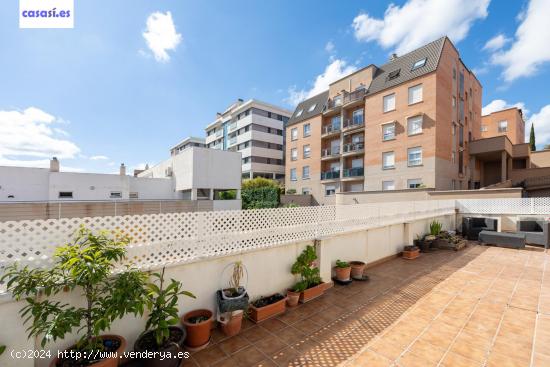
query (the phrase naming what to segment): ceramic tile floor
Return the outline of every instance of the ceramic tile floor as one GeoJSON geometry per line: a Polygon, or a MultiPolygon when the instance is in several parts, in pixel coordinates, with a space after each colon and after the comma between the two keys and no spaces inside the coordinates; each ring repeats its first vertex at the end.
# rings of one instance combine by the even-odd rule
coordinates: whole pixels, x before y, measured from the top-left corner
{"type": "Polygon", "coordinates": [[[412,262],[397,258],[366,270],[371,280],[332,288],[324,296],[288,311],[283,315],[256,325],[245,320],[241,334],[227,339],[218,330],[213,333],[213,344],[208,348],[195,354],[184,364],[191,366],[384,366],[550,366],[550,254],[539,248],[517,250],[478,246],[471,243],[466,249],[456,252],[442,250],[423,255],[412,262]]]}

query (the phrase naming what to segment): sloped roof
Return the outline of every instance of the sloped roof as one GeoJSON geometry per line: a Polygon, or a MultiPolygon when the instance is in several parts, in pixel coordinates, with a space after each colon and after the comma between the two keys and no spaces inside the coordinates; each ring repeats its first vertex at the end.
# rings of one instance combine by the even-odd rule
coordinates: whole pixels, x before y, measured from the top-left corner
{"type": "Polygon", "coordinates": [[[286,125],[288,126],[310,118],[319,114],[323,112],[328,99],[328,90],[321,93],[306,100],[305,100],[298,104],[294,112],[286,125]],[[315,104],[315,108],[311,111],[308,110],[315,104]],[[300,110],[301,112],[300,116],[296,116],[300,110]]]}

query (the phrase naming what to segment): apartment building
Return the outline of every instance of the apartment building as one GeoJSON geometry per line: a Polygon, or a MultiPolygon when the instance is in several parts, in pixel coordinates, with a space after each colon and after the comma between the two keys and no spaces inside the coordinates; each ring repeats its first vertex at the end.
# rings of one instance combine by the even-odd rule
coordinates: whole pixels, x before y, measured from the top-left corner
{"type": "Polygon", "coordinates": [[[212,149],[227,150],[241,153],[241,164],[242,178],[266,177],[283,181],[285,172],[284,166],[285,162],[284,153],[285,138],[284,133],[285,127],[292,112],[273,105],[253,99],[246,101],[239,99],[222,113],[218,113],[215,120],[206,127],[206,137],[205,142],[207,147],[212,149]]]}
{"type": "Polygon", "coordinates": [[[479,169],[468,154],[468,143],[481,137],[481,104],[482,86],[461,59],[457,50],[446,36],[404,55],[393,55],[387,64],[380,66],[371,64],[329,85],[328,90],[300,103],[289,120],[286,133],[286,189],[294,189],[298,193],[311,193],[319,203],[333,203],[335,194],[339,192],[398,190],[426,187],[442,190],[461,189],[479,186],[479,169]]]}
{"type": "Polygon", "coordinates": [[[204,138],[194,137],[187,137],[184,139],[179,143],[170,149],[170,152],[172,156],[173,156],[180,153],[184,150],[191,147],[206,147],[205,139],[204,138]]]}
{"type": "Polygon", "coordinates": [[[481,138],[487,138],[506,135],[512,144],[521,144],[525,143],[525,122],[523,116],[522,110],[515,107],[493,112],[487,115],[482,115],[481,126],[481,138]]]}

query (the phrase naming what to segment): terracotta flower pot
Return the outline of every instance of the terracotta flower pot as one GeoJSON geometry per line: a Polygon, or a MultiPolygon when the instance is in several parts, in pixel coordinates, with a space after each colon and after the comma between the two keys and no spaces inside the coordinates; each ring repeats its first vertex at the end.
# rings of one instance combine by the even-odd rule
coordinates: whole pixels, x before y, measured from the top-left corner
{"type": "Polygon", "coordinates": [[[221,328],[224,334],[229,337],[236,335],[240,332],[242,324],[243,313],[242,309],[237,311],[230,312],[229,320],[223,321],[221,323],[221,328]]]}
{"type": "Polygon", "coordinates": [[[351,269],[351,277],[354,278],[362,278],[363,276],[366,265],[364,262],[358,261],[352,261],[351,263],[350,261],[351,269]]]}
{"type": "Polygon", "coordinates": [[[346,281],[350,279],[351,269],[352,269],[351,266],[350,266],[343,268],[339,267],[335,267],[336,277],[339,281],[346,281]]]}
{"type": "Polygon", "coordinates": [[[316,298],[320,296],[325,292],[326,286],[324,282],[323,282],[315,286],[308,289],[307,289],[300,293],[300,302],[304,303],[316,298]]]}
{"type": "Polygon", "coordinates": [[[252,303],[249,308],[251,320],[256,323],[260,322],[283,313],[286,311],[286,302],[287,298],[285,297],[280,300],[265,306],[257,308],[252,303]]]}
{"type": "MultiPolygon", "coordinates": [[[[109,335],[103,335],[99,337],[103,340],[110,340],[115,339],[119,341],[120,343],[119,347],[115,350],[116,355],[115,357],[107,358],[99,361],[93,364],[94,367],[117,367],[122,359],[118,358],[124,352],[126,348],[127,343],[124,337],[117,335],[113,335],[107,334],[109,335]]],[[[49,367],[56,367],[59,360],[56,356],[50,363],[49,367]]],[[[67,351],[75,348],[77,346],[73,345],[65,350],[67,351]]]]}
{"type": "Polygon", "coordinates": [[[299,302],[301,293],[299,292],[295,292],[289,289],[288,291],[287,289],[287,301],[286,299],[287,304],[289,307],[293,307],[297,306],[298,302],[299,302]]]}
{"type": "Polygon", "coordinates": [[[185,345],[191,348],[197,348],[205,346],[209,343],[210,338],[213,319],[213,314],[210,310],[202,309],[187,312],[181,319],[182,324],[185,326],[187,334],[185,345]],[[209,318],[204,321],[197,323],[193,323],[189,322],[190,318],[199,317],[201,316],[209,318]]]}
{"type": "Polygon", "coordinates": [[[141,359],[142,367],[178,367],[181,363],[181,358],[177,358],[178,353],[183,351],[183,344],[186,337],[186,333],[184,329],[174,326],[169,327],[172,341],[173,342],[163,348],[154,348],[151,346],[156,344],[156,342],[152,343],[151,340],[154,339],[154,331],[149,331],[141,335],[136,341],[134,345],[134,351],[139,352],[144,352],[146,351],[153,352],[157,351],[166,353],[170,352],[172,358],[156,356],[152,358],[141,359]],[[178,340],[176,342],[175,340],[177,336],[178,340]]]}
{"type": "Polygon", "coordinates": [[[411,260],[417,258],[419,255],[420,251],[418,247],[414,247],[413,249],[405,249],[403,252],[403,258],[411,260]]]}

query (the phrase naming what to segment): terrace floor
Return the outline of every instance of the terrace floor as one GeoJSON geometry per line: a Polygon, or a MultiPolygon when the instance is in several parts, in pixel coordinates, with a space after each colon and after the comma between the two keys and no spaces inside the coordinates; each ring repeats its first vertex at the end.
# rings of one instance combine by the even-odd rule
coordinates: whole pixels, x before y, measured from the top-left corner
{"type": "Polygon", "coordinates": [[[227,339],[217,330],[213,336],[214,343],[207,349],[193,354],[186,365],[211,366],[402,366],[550,366],[550,254],[539,248],[517,250],[471,245],[459,252],[439,250],[410,261],[397,258],[366,270],[371,280],[332,288],[324,296],[288,311],[283,315],[256,325],[246,321],[240,334],[227,339]]]}

